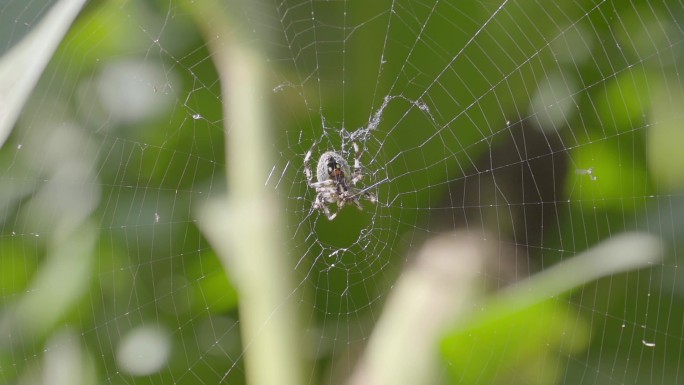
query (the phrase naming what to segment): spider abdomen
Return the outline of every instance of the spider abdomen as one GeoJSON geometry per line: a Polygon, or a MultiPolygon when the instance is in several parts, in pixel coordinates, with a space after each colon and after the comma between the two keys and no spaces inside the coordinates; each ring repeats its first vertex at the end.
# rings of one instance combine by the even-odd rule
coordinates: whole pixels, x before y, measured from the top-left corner
{"type": "Polygon", "coordinates": [[[317,172],[316,174],[318,182],[323,182],[327,180],[333,180],[339,183],[344,183],[345,185],[349,185],[351,181],[351,170],[346,160],[339,154],[333,151],[328,151],[321,156],[317,165],[317,172]]]}

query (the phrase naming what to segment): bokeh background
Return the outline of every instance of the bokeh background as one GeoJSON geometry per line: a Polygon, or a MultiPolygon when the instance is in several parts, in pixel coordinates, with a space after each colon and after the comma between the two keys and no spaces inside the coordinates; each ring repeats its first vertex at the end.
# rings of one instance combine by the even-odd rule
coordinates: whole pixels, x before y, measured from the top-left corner
{"type": "MultiPolygon", "coordinates": [[[[460,331],[447,332],[439,348],[445,383],[602,383],[675,384],[681,381],[680,365],[684,347],[684,287],[678,245],[684,230],[684,144],[682,62],[684,51],[684,5],[678,1],[425,1],[235,1],[217,2],[227,16],[229,36],[205,36],[202,28],[220,20],[198,17],[193,1],[88,1],[48,65],[7,142],[0,148],[0,383],[190,384],[245,383],[244,354],[250,341],[241,341],[240,298],[219,257],[199,231],[197,206],[234,188],[226,183],[225,142],[238,127],[226,126],[222,111],[224,99],[210,44],[240,40],[260,51],[266,68],[273,136],[264,146],[272,156],[270,172],[257,176],[281,199],[285,241],[281,251],[297,284],[292,293],[306,322],[302,347],[311,361],[309,383],[343,384],[367,341],[398,275],[425,238],[458,230],[495,237],[502,244],[492,269],[480,273],[481,282],[492,292],[546,269],[624,231],[644,231],[664,240],[662,260],[647,269],[612,275],[523,313],[474,326],[466,340],[460,331]],[[311,208],[315,193],[305,184],[303,157],[314,144],[315,155],[332,148],[353,159],[352,140],[362,144],[365,181],[378,198],[378,205],[363,200],[364,212],[346,207],[333,222],[311,208]]],[[[0,53],[5,54],[40,23],[55,2],[0,2],[0,53]]]]}

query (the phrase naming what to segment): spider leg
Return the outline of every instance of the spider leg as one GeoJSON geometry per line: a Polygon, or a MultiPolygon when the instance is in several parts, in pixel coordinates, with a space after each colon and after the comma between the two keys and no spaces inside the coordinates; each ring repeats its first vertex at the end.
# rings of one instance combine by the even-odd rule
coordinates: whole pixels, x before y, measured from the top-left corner
{"type": "Polygon", "coordinates": [[[370,202],[374,204],[377,203],[377,197],[373,194],[367,191],[363,191],[362,189],[354,188],[353,187],[351,198],[355,200],[359,200],[360,197],[363,197],[370,201],[370,202]]]}
{"type": "Polygon", "coordinates": [[[363,178],[362,170],[361,165],[360,159],[363,153],[363,152],[357,142],[352,142],[355,151],[355,155],[353,173],[353,177],[350,182],[354,185],[363,178]]]}
{"type": "Polygon", "coordinates": [[[377,203],[377,197],[373,194],[369,192],[365,192],[363,195],[372,203],[374,204],[377,203]]]}
{"type": "Polygon", "coordinates": [[[321,208],[325,215],[326,215],[327,219],[331,221],[337,216],[338,212],[332,213],[330,211],[327,205],[322,205],[321,208]]]}
{"type": "Polygon", "coordinates": [[[340,203],[343,199],[336,191],[329,186],[330,182],[328,180],[323,182],[316,182],[311,184],[311,187],[316,188],[317,194],[314,200],[313,209],[318,210],[323,212],[329,220],[333,220],[337,215],[341,207],[340,203]],[[329,205],[332,203],[338,203],[338,208],[335,213],[331,213],[329,205]]]}
{"type": "Polygon", "coordinates": [[[332,180],[324,180],[326,181],[318,182],[311,182],[309,183],[309,187],[316,189],[317,192],[328,192],[335,182],[332,180]]]}
{"type": "Polygon", "coordinates": [[[303,162],[304,166],[304,170],[307,180],[308,183],[311,187],[313,175],[312,177],[312,172],[309,165],[313,151],[317,143],[315,141],[312,146],[306,154],[303,162]]]}
{"type": "Polygon", "coordinates": [[[363,211],[363,207],[359,201],[355,199],[353,201],[355,205],[358,209],[358,210],[363,211]]]}
{"type": "Polygon", "coordinates": [[[326,203],[325,199],[326,199],[323,194],[318,194],[312,206],[314,210],[318,210],[323,212],[329,220],[333,220],[336,216],[338,212],[332,213],[331,213],[329,208],[326,203]]]}

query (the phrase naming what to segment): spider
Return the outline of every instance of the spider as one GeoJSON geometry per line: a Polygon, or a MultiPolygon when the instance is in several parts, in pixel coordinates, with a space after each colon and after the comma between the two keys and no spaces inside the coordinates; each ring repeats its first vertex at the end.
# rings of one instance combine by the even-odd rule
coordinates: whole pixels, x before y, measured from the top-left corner
{"type": "Polygon", "coordinates": [[[304,159],[304,170],[307,180],[308,186],[316,190],[317,195],[314,200],[313,209],[321,211],[327,216],[328,220],[333,220],[344,206],[348,203],[352,203],[360,210],[364,210],[359,200],[362,195],[372,203],[376,203],[377,199],[373,194],[354,187],[364,176],[361,169],[360,158],[362,154],[359,146],[356,142],[352,142],[355,154],[353,174],[348,163],[340,153],[333,151],[324,152],[318,162],[316,170],[317,183],[312,180],[313,176],[309,165],[316,142],[307,153],[304,159]],[[328,206],[337,203],[337,211],[333,214],[328,206]]]}

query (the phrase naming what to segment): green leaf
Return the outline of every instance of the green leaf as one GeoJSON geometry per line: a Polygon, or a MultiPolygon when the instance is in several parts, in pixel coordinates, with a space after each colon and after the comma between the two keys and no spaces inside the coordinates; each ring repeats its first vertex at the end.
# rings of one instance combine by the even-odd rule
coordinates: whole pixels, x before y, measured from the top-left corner
{"type": "Polygon", "coordinates": [[[51,10],[34,30],[0,59],[0,147],[4,144],[12,129],[30,93],[33,89],[54,52],[71,24],[84,4],[86,0],[61,0],[53,6],[51,10]]]}
{"type": "Polygon", "coordinates": [[[585,349],[589,342],[590,331],[586,322],[564,303],[554,300],[548,300],[539,304],[496,318],[488,319],[451,334],[443,341],[442,348],[443,354],[450,364],[449,371],[453,383],[474,384],[548,384],[555,383],[557,378],[564,373],[564,363],[569,355],[585,349]]]}

